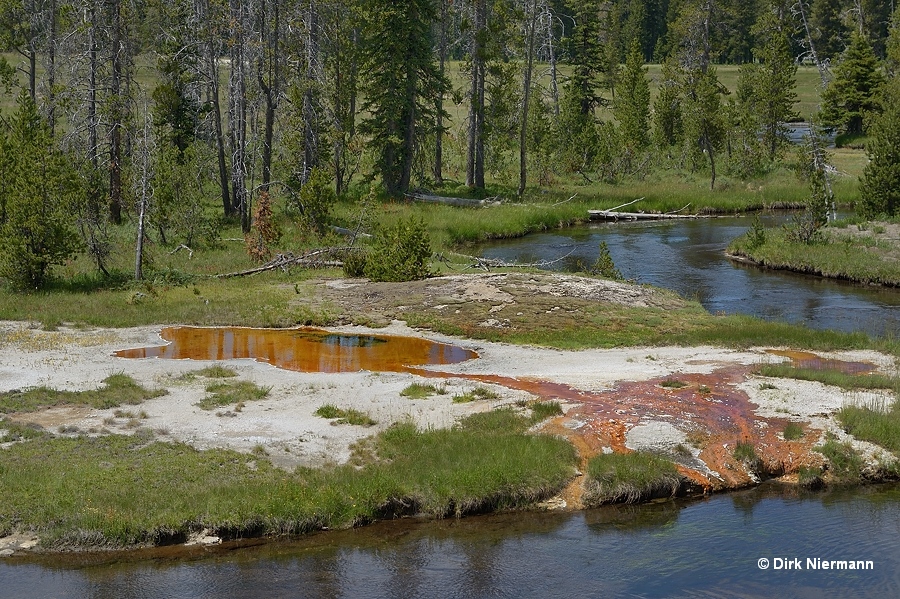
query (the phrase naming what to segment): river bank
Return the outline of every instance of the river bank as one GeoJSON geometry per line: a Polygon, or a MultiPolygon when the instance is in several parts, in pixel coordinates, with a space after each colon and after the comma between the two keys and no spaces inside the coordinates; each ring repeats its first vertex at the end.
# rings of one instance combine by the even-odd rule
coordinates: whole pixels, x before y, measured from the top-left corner
{"type": "MultiPolygon", "coordinates": [[[[698,492],[737,489],[776,475],[797,482],[802,471],[827,479],[835,470],[816,448],[832,439],[861,457],[867,477],[890,471],[889,452],[845,434],[833,414],[849,403],[890,402],[890,391],[849,391],[816,382],[765,377],[758,373],[759,365],[801,357],[770,353],[786,345],[817,349],[821,355],[893,372],[894,360],[884,344],[853,335],[806,331],[739,318],[711,316],[660,290],[594,279],[548,274],[490,274],[447,277],[409,284],[373,284],[359,280],[319,280],[316,297],[349,315],[363,307],[371,326],[330,327],[331,333],[406,335],[450,343],[479,354],[477,359],[409,372],[298,373],[248,359],[223,362],[242,381],[270,389],[265,397],[215,411],[198,407],[211,381],[196,373],[214,361],[115,358],[116,349],[159,345],[159,327],[39,330],[22,323],[4,323],[0,335],[0,391],[38,387],[75,391],[96,390],[109,375],[125,374],[145,388],[168,393],[120,408],[62,406],[6,415],[4,425],[42,431],[41,440],[3,444],[0,473],[5,488],[1,520],[9,549],[20,550],[40,537],[40,550],[183,542],[213,542],[240,536],[292,534],[334,526],[351,526],[379,518],[420,513],[442,516],[537,505],[542,509],[582,508],[591,458],[612,452],[647,451],[671,461],[698,492]],[[494,434],[517,421],[515,435],[492,445],[503,455],[524,458],[496,469],[480,462],[456,470],[439,470],[443,432],[480,413],[513,419],[487,426],[494,434]],[[338,471],[363,470],[417,437],[425,434],[437,461],[417,460],[419,480],[395,479],[376,469],[364,484],[352,474],[346,487],[331,487],[328,503],[305,494],[338,471]],[[666,330],[695,321],[694,327],[722,326],[724,343],[601,349],[610,343],[609,331],[628,321],[644,336],[664,321],[652,321],[656,312],[672,315],[666,330]],[[328,403],[368,414],[376,425],[335,425],[315,412],[328,403]],[[424,399],[412,399],[403,392],[414,383],[445,390],[424,399]],[[558,402],[562,415],[532,419],[536,403],[558,402]],[[66,457],[94,447],[82,470],[71,470],[66,457]],[[493,477],[474,491],[465,481],[484,470],[493,477]],[[753,344],[766,327],[779,344],[753,344]],[[394,318],[401,315],[432,330],[413,329],[394,318]],[[28,469],[20,469],[29,443],[35,443],[28,469]],[[434,331],[467,329],[466,337],[434,331]],[[522,450],[537,444],[543,459],[522,450]],[[539,463],[551,463],[550,471],[535,471],[539,463]],[[454,402],[454,397],[468,395],[474,401],[454,402]],[[463,486],[448,483],[453,471],[463,486]]],[[[492,455],[469,444],[462,456],[492,455]]],[[[401,454],[423,455],[419,447],[401,454]]]]}
{"type": "Polygon", "coordinates": [[[817,237],[809,244],[791,240],[784,229],[754,229],[730,243],[727,253],[731,259],[769,269],[789,271],[864,284],[891,287],[900,287],[900,224],[885,222],[869,222],[857,224],[842,223],[822,229],[817,237]]]}

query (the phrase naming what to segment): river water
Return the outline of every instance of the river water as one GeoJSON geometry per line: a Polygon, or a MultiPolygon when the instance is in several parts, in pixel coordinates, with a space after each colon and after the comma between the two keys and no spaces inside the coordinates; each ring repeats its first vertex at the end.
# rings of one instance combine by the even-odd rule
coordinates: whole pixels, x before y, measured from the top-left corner
{"type": "MultiPolygon", "coordinates": [[[[900,290],[858,285],[781,271],[769,271],[731,261],[723,254],[728,243],[745,232],[752,222],[751,217],[723,217],[719,218],[669,221],[601,223],[496,242],[479,249],[482,256],[526,263],[550,261],[547,269],[570,270],[580,264],[590,266],[596,259],[600,242],[606,242],[615,265],[626,278],[676,291],[684,297],[698,300],[709,312],[739,313],[757,316],[769,320],[805,324],[814,328],[847,331],[862,331],[878,336],[900,333],[900,290]]],[[[776,226],[785,220],[785,216],[763,216],[763,223],[776,226]]]]}
{"type": "Polygon", "coordinates": [[[173,554],[164,549],[137,555],[79,556],[42,561],[0,562],[0,597],[123,599],[181,597],[204,598],[349,597],[382,598],[581,597],[804,598],[835,597],[880,598],[900,596],[900,486],[887,486],[811,494],[770,484],[758,488],[699,500],[681,500],[633,507],[613,506],[576,513],[519,513],[434,522],[394,521],[355,530],[321,534],[304,540],[240,548],[230,547],[173,554]],[[870,562],[868,570],[811,570],[809,560],[870,562]],[[802,570],[783,568],[798,559],[802,570]],[[768,569],[760,569],[760,559],[769,559],[768,569]]]}

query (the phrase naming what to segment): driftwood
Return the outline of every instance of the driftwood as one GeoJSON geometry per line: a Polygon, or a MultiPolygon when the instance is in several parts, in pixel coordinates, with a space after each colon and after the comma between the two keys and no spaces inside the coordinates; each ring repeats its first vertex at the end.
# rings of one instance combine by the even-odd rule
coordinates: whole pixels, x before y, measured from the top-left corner
{"type": "Polygon", "coordinates": [[[704,218],[709,218],[713,215],[688,215],[678,214],[689,207],[690,203],[679,209],[665,213],[623,212],[619,212],[618,209],[631,205],[644,199],[643,197],[627,203],[605,210],[588,210],[590,220],[613,221],[626,220],[626,221],[649,220],[691,219],[704,218]]]}
{"type": "Polygon", "coordinates": [[[447,205],[465,207],[479,207],[491,205],[496,205],[500,203],[498,197],[487,198],[482,200],[438,196],[414,193],[409,193],[405,196],[412,200],[421,202],[442,204],[447,205]]]}
{"type": "MultiPolygon", "coordinates": [[[[453,255],[462,257],[472,261],[472,263],[462,268],[467,269],[476,268],[481,270],[488,271],[493,268],[546,268],[554,264],[563,260],[572,254],[573,250],[561,257],[551,260],[547,260],[531,263],[508,262],[501,259],[494,259],[455,253],[453,255]]],[[[449,261],[440,253],[436,258],[452,267],[449,261]]]]}
{"type": "Polygon", "coordinates": [[[639,213],[617,212],[606,210],[588,210],[590,220],[613,221],[626,220],[626,221],[649,220],[663,220],[672,219],[677,220],[707,218],[713,217],[715,215],[686,215],[670,213],[639,213]]]}
{"type": "Polygon", "coordinates": [[[297,256],[291,253],[278,254],[271,260],[265,264],[254,268],[236,272],[215,275],[214,278],[231,278],[251,275],[277,269],[288,270],[292,267],[299,266],[310,268],[343,267],[343,261],[334,258],[354,249],[349,247],[332,247],[311,251],[297,256]]]}

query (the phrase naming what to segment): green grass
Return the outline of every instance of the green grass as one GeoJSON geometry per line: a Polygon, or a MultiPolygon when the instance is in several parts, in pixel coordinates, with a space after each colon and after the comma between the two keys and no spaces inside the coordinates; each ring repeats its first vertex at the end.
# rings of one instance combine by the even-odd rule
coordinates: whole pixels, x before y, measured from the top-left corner
{"type": "Polygon", "coordinates": [[[343,409],[331,404],[324,404],[317,409],[314,413],[323,418],[335,420],[332,424],[346,424],[369,427],[378,423],[365,413],[355,409],[343,409]]]}
{"type": "Polygon", "coordinates": [[[462,424],[454,430],[419,431],[410,423],[397,424],[374,438],[356,464],[320,469],[301,468],[292,473],[275,468],[262,454],[247,455],[225,450],[198,451],[184,444],[153,441],[146,433],[133,437],[115,435],[91,438],[35,438],[0,452],[0,488],[5,489],[0,507],[0,532],[27,531],[41,535],[45,547],[56,549],[183,542],[189,534],[205,528],[222,537],[300,534],[323,528],[350,527],[377,519],[417,513],[438,517],[522,507],[557,493],[574,473],[575,451],[563,440],[548,436],[522,434],[528,419],[503,415],[462,424]]]}
{"type": "Polygon", "coordinates": [[[759,459],[754,446],[751,442],[742,440],[737,442],[732,453],[733,456],[736,460],[747,463],[754,463],[759,459]]]}
{"type": "Polygon", "coordinates": [[[442,386],[440,387],[430,384],[413,383],[409,385],[400,392],[400,395],[412,399],[425,399],[433,395],[443,395],[447,393],[446,387],[442,386]]]}
{"type": "Polygon", "coordinates": [[[892,405],[884,406],[875,404],[862,406],[858,405],[847,405],[841,408],[836,415],[844,430],[859,439],[872,442],[890,451],[896,455],[900,455],[900,399],[892,405]]]}
{"type": "Polygon", "coordinates": [[[824,228],[822,238],[811,245],[789,240],[783,228],[766,230],[764,243],[757,245],[746,235],[734,240],[729,246],[728,251],[733,254],[746,257],[765,267],[790,270],[867,284],[880,284],[900,287],[900,245],[897,241],[863,235],[843,235],[839,228],[824,228]]]}
{"type": "Polygon", "coordinates": [[[532,403],[528,406],[531,410],[531,420],[536,423],[552,417],[563,415],[562,407],[558,401],[541,401],[532,403]]]}
{"type": "Polygon", "coordinates": [[[681,478],[672,462],[653,454],[641,452],[599,454],[588,461],[586,490],[583,500],[586,507],[610,503],[633,503],[657,497],[674,495],[680,487],[681,478]]]}
{"type": "Polygon", "coordinates": [[[141,386],[128,375],[117,373],[109,376],[103,380],[104,385],[95,390],[77,392],[56,390],[45,387],[40,387],[23,390],[16,390],[0,393],[0,413],[32,412],[51,407],[65,405],[85,405],[100,409],[114,408],[123,404],[135,405],[147,400],[167,394],[165,389],[148,390],[141,386]]]}
{"type": "Polygon", "coordinates": [[[499,394],[485,387],[479,386],[471,390],[461,394],[454,395],[452,399],[453,403],[465,403],[482,400],[495,400],[500,398],[499,394]]]}
{"type": "Polygon", "coordinates": [[[892,390],[896,393],[900,393],[900,378],[875,373],[869,374],[859,374],[845,373],[831,369],[798,368],[786,363],[779,363],[775,364],[763,364],[758,367],[757,374],[769,377],[789,378],[808,381],[814,381],[848,390],[860,390],[865,389],[869,390],[886,389],[892,390]]]}
{"type": "Polygon", "coordinates": [[[261,386],[249,381],[241,381],[233,382],[229,381],[209,384],[205,389],[208,395],[197,404],[201,409],[210,410],[220,407],[264,399],[269,394],[272,388],[271,386],[261,386]]]}
{"type": "Polygon", "coordinates": [[[193,372],[197,375],[208,378],[231,378],[237,376],[237,372],[232,368],[226,367],[219,365],[214,365],[193,372]]]}
{"type": "Polygon", "coordinates": [[[688,386],[688,383],[678,380],[671,379],[660,382],[660,386],[664,388],[675,389],[681,389],[688,386]]]}
{"type": "Polygon", "coordinates": [[[831,475],[836,482],[856,482],[860,480],[864,461],[861,455],[848,443],[841,443],[834,439],[829,439],[822,445],[813,449],[825,456],[829,463],[831,475]]]}
{"type": "Polygon", "coordinates": [[[38,438],[48,434],[43,428],[35,424],[21,424],[12,422],[5,420],[0,420],[0,442],[8,442],[21,441],[38,438]]]}
{"type": "Polygon", "coordinates": [[[782,435],[785,440],[789,441],[793,441],[801,439],[804,435],[804,430],[802,426],[794,422],[790,422],[784,427],[782,435]]]}

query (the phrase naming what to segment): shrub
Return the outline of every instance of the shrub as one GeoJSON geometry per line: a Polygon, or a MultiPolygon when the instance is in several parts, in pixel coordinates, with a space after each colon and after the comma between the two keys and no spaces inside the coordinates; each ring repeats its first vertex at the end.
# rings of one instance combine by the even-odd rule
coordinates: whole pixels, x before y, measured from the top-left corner
{"type": "Polygon", "coordinates": [[[367,257],[364,269],[365,276],[374,281],[400,282],[424,279],[430,276],[429,261],[432,253],[430,240],[424,221],[412,218],[408,220],[401,220],[392,226],[381,228],[376,234],[372,248],[367,257]]]}
{"type": "MultiPolygon", "coordinates": [[[[310,229],[320,233],[324,232],[331,209],[336,201],[336,195],[331,183],[331,175],[323,169],[316,168],[311,171],[307,182],[299,187],[299,192],[295,194],[289,202],[289,207],[299,211],[302,216],[303,224],[310,229]]],[[[295,183],[290,187],[297,187],[295,183]]]]}
{"type": "Polygon", "coordinates": [[[608,245],[603,241],[599,243],[598,252],[598,256],[591,268],[589,273],[609,279],[616,280],[623,280],[624,278],[619,270],[616,268],[609,251],[608,245]]]}

